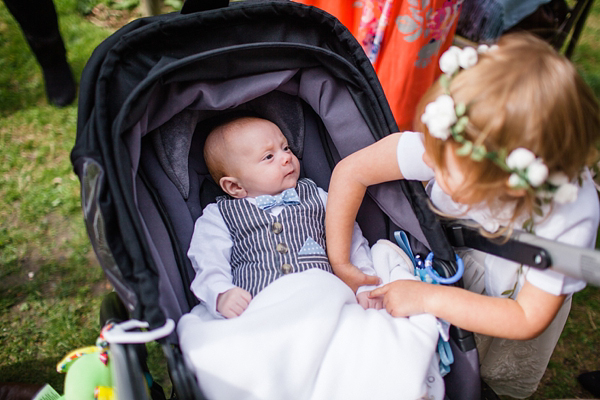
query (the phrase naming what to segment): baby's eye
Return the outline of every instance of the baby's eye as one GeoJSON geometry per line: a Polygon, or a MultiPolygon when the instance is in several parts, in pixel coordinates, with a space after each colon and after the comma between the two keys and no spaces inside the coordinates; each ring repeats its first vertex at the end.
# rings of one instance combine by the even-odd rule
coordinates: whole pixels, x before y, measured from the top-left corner
{"type": "Polygon", "coordinates": [[[283,148],[283,150],[287,152],[287,151],[291,151],[290,147],[289,145],[285,145],[283,148]]]}
{"type": "Polygon", "coordinates": [[[267,160],[269,160],[273,158],[273,155],[272,154],[268,154],[262,159],[267,160]]]}

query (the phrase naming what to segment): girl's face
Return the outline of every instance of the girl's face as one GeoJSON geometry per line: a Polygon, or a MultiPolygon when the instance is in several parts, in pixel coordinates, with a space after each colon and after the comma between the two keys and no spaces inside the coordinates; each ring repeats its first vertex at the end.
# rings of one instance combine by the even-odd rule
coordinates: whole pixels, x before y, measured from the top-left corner
{"type": "Polygon", "coordinates": [[[444,150],[445,154],[444,153],[445,166],[437,166],[426,151],[423,155],[423,160],[428,166],[434,170],[436,181],[442,190],[456,201],[463,204],[473,204],[474,202],[467,195],[461,194],[460,189],[466,181],[465,168],[463,163],[461,163],[461,158],[456,155],[453,146],[447,145],[444,150]]]}

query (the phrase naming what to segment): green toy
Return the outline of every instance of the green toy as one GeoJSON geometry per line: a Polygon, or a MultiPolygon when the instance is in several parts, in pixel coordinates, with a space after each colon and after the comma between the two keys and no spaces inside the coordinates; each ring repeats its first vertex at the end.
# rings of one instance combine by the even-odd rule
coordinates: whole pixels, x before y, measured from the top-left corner
{"type": "Polygon", "coordinates": [[[57,372],[66,374],[64,385],[64,394],[59,398],[65,400],[115,400],[111,370],[110,367],[108,343],[104,340],[103,333],[113,327],[109,324],[103,328],[102,332],[95,345],[81,348],[73,351],[66,355],[57,365],[57,372]]]}
{"type": "MultiPolygon", "coordinates": [[[[109,342],[114,343],[145,343],[165,337],[171,334],[175,328],[175,324],[172,319],[168,319],[163,327],[150,331],[130,331],[138,329],[148,329],[148,323],[136,320],[130,320],[117,324],[106,324],[102,330],[95,346],[90,346],[77,349],[66,355],[57,365],[57,372],[66,374],[64,385],[64,393],[61,397],[48,385],[32,400],[117,400],[116,392],[113,388],[113,383],[109,352],[109,342]]],[[[160,391],[163,398],[162,388],[152,380],[151,375],[146,371],[144,381],[148,390],[155,387],[160,391]]]]}

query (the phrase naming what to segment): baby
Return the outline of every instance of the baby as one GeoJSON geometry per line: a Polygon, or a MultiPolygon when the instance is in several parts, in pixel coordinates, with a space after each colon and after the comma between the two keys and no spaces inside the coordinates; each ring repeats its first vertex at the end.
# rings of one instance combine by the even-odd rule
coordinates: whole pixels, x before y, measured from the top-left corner
{"type": "MultiPolygon", "coordinates": [[[[196,274],[190,288],[215,317],[233,318],[242,314],[254,296],[271,283],[282,276],[315,268],[332,272],[325,249],[325,205],[328,194],[309,179],[299,179],[300,171],[299,160],[292,152],[284,135],[275,123],[256,117],[237,117],[214,128],[207,138],[204,148],[204,156],[210,174],[228,196],[222,196],[204,209],[203,214],[196,222],[188,254],[196,274]]],[[[364,284],[377,284],[379,280],[375,275],[367,242],[356,223],[354,223],[351,257],[353,264],[368,276],[364,284]]],[[[363,286],[358,290],[357,302],[365,308],[382,309],[382,300],[369,298],[368,293],[373,287],[363,286]]]]}

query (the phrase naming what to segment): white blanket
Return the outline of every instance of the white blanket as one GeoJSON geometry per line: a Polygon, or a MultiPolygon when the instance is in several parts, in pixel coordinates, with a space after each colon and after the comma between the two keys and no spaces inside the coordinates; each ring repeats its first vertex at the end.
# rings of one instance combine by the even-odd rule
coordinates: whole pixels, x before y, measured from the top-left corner
{"type": "MultiPolygon", "coordinates": [[[[381,399],[442,399],[444,395],[443,381],[439,373],[437,357],[435,353],[438,336],[435,317],[426,314],[405,318],[393,318],[384,310],[364,309],[358,304],[352,291],[334,275],[316,268],[302,273],[288,275],[277,280],[258,294],[239,318],[215,320],[203,305],[196,306],[191,312],[180,319],[178,330],[181,348],[187,363],[193,370],[204,393],[209,399],[224,400],[277,400],[300,399],[324,400],[381,399]]],[[[379,241],[372,249],[375,268],[384,282],[397,279],[413,279],[407,257],[398,247],[388,241],[379,241]]]]}

